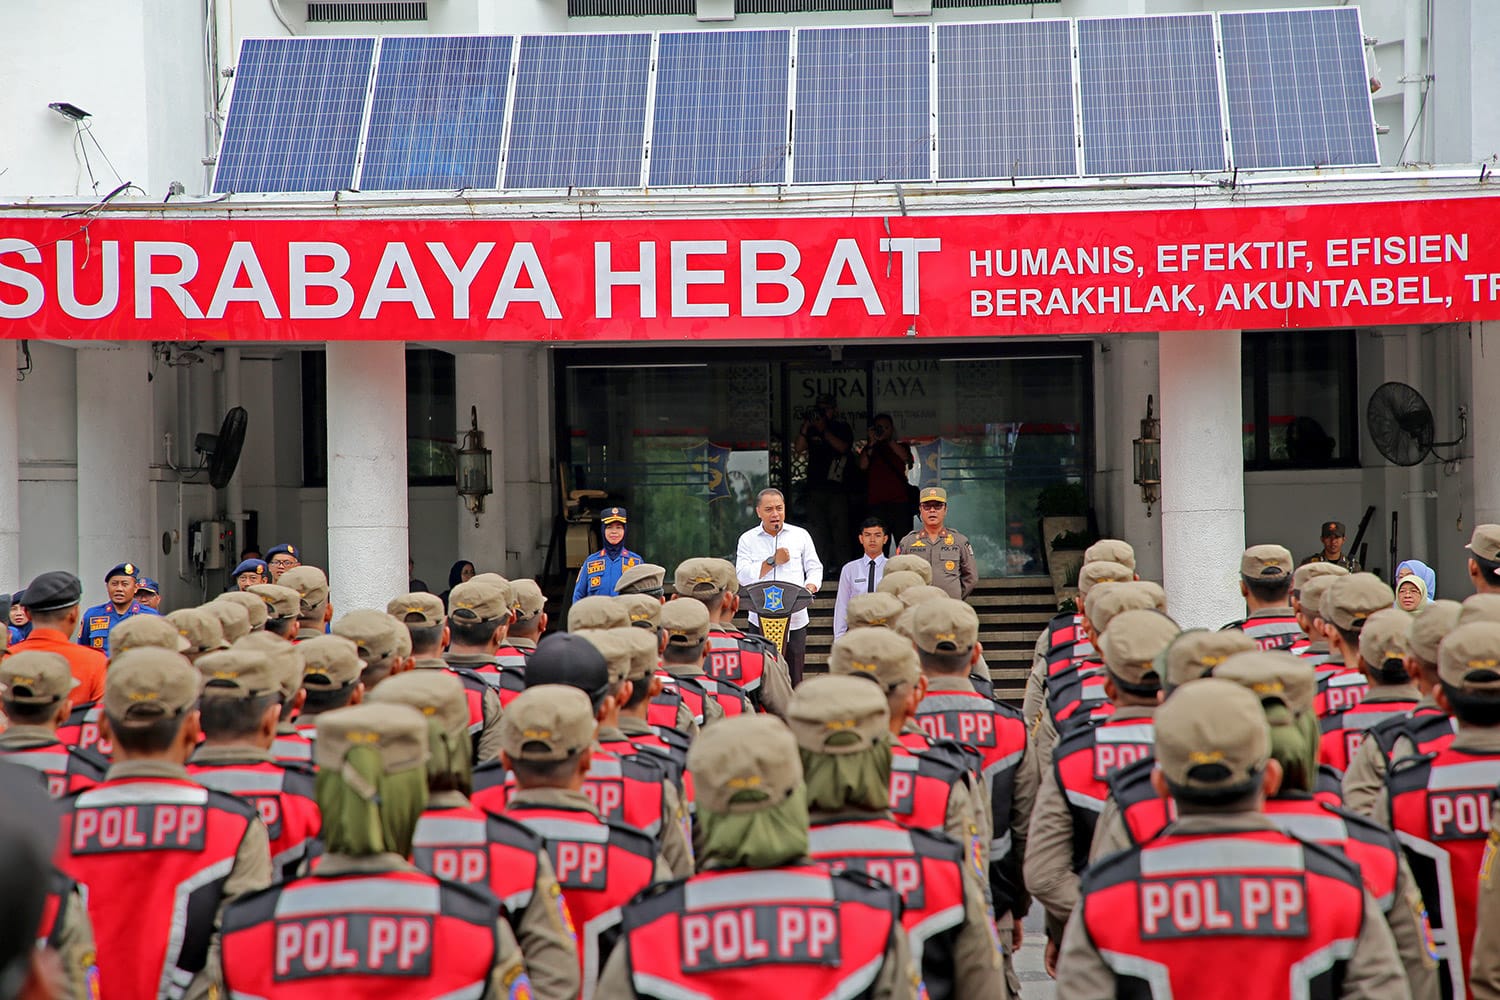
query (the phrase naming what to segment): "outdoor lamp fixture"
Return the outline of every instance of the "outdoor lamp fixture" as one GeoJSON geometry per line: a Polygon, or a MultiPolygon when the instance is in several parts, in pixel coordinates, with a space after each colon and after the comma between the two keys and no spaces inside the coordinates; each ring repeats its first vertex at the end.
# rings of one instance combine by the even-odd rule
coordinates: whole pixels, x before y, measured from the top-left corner
{"type": "Polygon", "coordinates": [[[1153,414],[1154,398],[1148,394],[1147,414],[1141,421],[1140,437],[1133,441],[1134,467],[1134,482],[1142,489],[1142,501],[1147,505],[1147,518],[1151,517],[1151,508],[1160,498],[1160,485],[1161,443],[1159,439],[1160,422],[1153,414]]]}
{"type": "Polygon", "coordinates": [[[79,122],[91,116],[90,113],[68,102],[52,102],[47,106],[55,112],[73,122],[79,122]]]}
{"type": "Polygon", "coordinates": [[[479,515],[484,509],[484,497],[492,493],[491,451],[484,446],[483,435],[477,424],[477,408],[471,406],[471,428],[464,433],[456,454],[455,471],[455,483],[457,492],[463,499],[468,510],[475,515],[475,526],[479,527],[479,515]]]}

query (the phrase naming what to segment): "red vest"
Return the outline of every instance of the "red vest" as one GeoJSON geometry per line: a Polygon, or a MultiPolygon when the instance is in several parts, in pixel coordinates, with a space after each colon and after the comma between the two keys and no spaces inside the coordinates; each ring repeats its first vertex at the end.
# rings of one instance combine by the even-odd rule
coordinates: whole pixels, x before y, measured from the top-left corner
{"type": "Polygon", "coordinates": [[[1151,757],[1154,749],[1154,725],[1150,717],[1124,720],[1108,719],[1095,726],[1085,726],[1071,731],[1060,739],[1053,753],[1053,764],[1056,780],[1067,801],[1073,827],[1073,870],[1078,873],[1087,864],[1089,851],[1098,817],[1109,794],[1109,776],[1122,767],[1151,757]]]}
{"type": "Polygon", "coordinates": [[[757,710],[764,710],[761,701],[761,689],[767,655],[775,656],[775,647],[766,640],[758,636],[752,637],[735,629],[711,626],[707,639],[707,648],[703,668],[709,678],[733,683],[745,692],[757,710]]]}
{"type": "Polygon", "coordinates": [[[507,646],[498,650],[492,663],[472,665],[467,668],[482,679],[496,691],[503,708],[525,691],[525,673],[526,657],[517,649],[507,646]]]}
{"type": "Polygon", "coordinates": [[[419,819],[414,836],[412,861],[421,870],[445,881],[485,886],[497,897],[515,922],[531,902],[537,879],[539,853],[544,847],[541,838],[517,822],[471,806],[427,809],[419,819]]]}
{"type": "Polygon", "coordinates": [[[633,989],[640,1000],[676,1000],[680,998],[837,997],[853,1000],[868,997],[881,970],[888,941],[898,925],[901,902],[894,889],[851,871],[837,875],[812,865],[770,869],[732,869],[700,873],[687,880],[665,884],[627,906],[622,919],[633,989]]]}
{"type": "Polygon", "coordinates": [[[955,996],[955,943],[966,916],[963,888],[963,850],[950,839],[917,830],[910,830],[886,819],[814,823],[810,830],[810,858],[828,863],[833,872],[856,871],[896,889],[902,900],[901,921],[911,943],[914,964],[920,969],[929,998],[947,1000],[955,996]]]}
{"type": "Polygon", "coordinates": [[[889,791],[890,809],[896,821],[906,827],[941,834],[945,832],[952,790],[966,780],[964,768],[936,754],[915,752],[902,742],[892,743],[892,768],[889,791]]]}
{"type": "Polygon", "coordinates": [[[469,716],[468,730],[471,737],[474,759],[478,761],[480,740],[484,727],[484,694],[492,687],[486,679],[469,666],[450,664],[446,669],[456,676],[463,683],[469,716]]]}
{"type": "Polygon", "coordinates": [[[65,800],[57,856],[57,864],[86,888],[89,914],[94,930],[102,979],[112,1000],[150,1000],[181,997],[195,973],[204,968],[216,913],[233,860],[256,814],[251,804],[184,779],[127,778],[111,780],[65,800]]]}
{"type": "Polygon", "coordinates": [[[1348,860],[1318,845],[1302,843],[1278,831],[1255,830],[1211,835],[1164,834],[1148,843],[1105,859],[1084,871],[1077,919],[1082,919],[1092,941],[1117,978],[1117,996],[1224,997],[1228,988],[1240,1000],[1268,1000],[1298,995],[1313,1000],[1338,998],[1345,965],[1362,930],[1363,890],[1358,871],[1348,860]]]}
{"type": "Polygon", "coordinates": [[[269,834],[274,879],[278,881],[295,877],[303,861],[317,853],[317,842],[321,829],[321,815],[314,794],[315,776],[309,771],[279,763],[189,763],[188,772],[195,780],[207,787],[243,799],[255,807],[269,834]]]}
{"type": "Polygon", "coordinates": [[[675,726],[677,721],[677,705],[685,704],[694,721],[701,727],[705,721],[704,702],[711,698],[720,705],[726,718],[754,711],[754,706],[743,688],[729,681],[716,680],[707,676],[689,677],[677,677],[663,670],[656,675],[663,680],[663,691],[653,698],[648,711],[647,722],[655,726],[675,726]]]}
{"type": "Polygon", "coordinates": [[[682,795],[683,800],[691,811],[695,806],[695,797],[693,775],[686,768],[687,754],[691,741],[686,734],[669,726],[655,726],[651,733],[628,735],[628,752],[625,747],[614,743],[601,744],[607,749],[622,753],[639,752],[647,754],[649,759],[661,765],[672,782],[682,795]]]}
{"type": "Polygon", "coordinates": [[[1341,853],[1359,866],[1362,879],[1382,911],[1387,912],[1395,905],[1401,858],[1399,843],[1394,835],[1363,816],[1319,801],[1311,796],[1296,795],[1291,797],[1268,799],[1263,807],[1266,815],[1286,833],[1299,839],[1319,844],[1341,853]]]}
{"type": "Polygon", "coordinates": [[[100,727],[102,708],[98,702],[90,702],[73,707],[67,720],[57,728],[57,739],[68,746],[82,750],[91,750],[107,759],[112,756],[112,744],[107,740],[101,738],[100,727]]]}
{"type": "Polygon", "coordinates": [[[1457,749],[1451,746],[1427,757],[1405,759],[1394,764],[1387,778],[1391,826],[1398,836],[1425,901],[1440,959],[1444,996],[1463,997],[1473,946],[1479,870],[1489,834],[1492,792],[1500,781],[1500,753],[1457,749]]]}
{"type": "Polygon", "coordinates": [[[44,776],[49,794],[55,798],[92,788],[104,780],[109,762],[89,751],[79,750],[60,742],[0,750],[0,759],[34,769],[44,776]]]}
{"type": "MultiPolygon", "coordinates": [[[[643,832],[654,840],[660,837],[664,816],[662,782],[668,778],[662,765],[653,759],[637,754],[622,757],[612,753],[595,751],[583,791],[606,822],[621,823],[643,832]]],[[[473,772],[471,802],[488,812],[500,813],[508,809],[510,796],[515,791],[515,780],[497,760],[477,766],[473,772]]]]}
{"type": "Polygon", "coordinates": [[[1406,718],[1418,702],[1414,700],[1372,702],[1363,701],[1346,710],[1321,717],[1319,721],[1321,731],[1319,761],[1343,772],[1347,769],[1367,731],[1377,725],[1395,718],[1406,718]]]}
{"type": "MultiPolygon", "coordinates": [[[[227,907],[223,920],[222,963],[225,983],[230,997],[275,997],[284,1000],[341,1000],[368,997],[413,1000],[442,996],[484,996],[497,955],[498,902],[486,892],[438,880],[423,872],[395,871],[331,876],[312,875],[253,894],[227,907]]],[[[523,973],[510,985],[512,996],[529,996],[523,973]]]]}
{"type": "Polygon", "coordinates": [[[1378,747],[1388,763],[1392,760],[1396,742],[1404,736],[1414,745],[1418,756],[1446,749],[1452,742],[1456,732],[1454,720],[1440,709],[1433,706],[1414,708],[1408,716],[1384,720],[1371,727],[1366,736],[1378,747]]]}
{"type": "Polygon", "coordinates": [[[1348,710],[1362,702],[1368,692],[1368,683],[1363,674],[1356,669],[1341,667],[1319,680],[1313,706],[1315,714],[1320,718],[1348,710]]]}
{"type": "MultiPolygon", "coordinates": [[[[313,765],[313,756],[314,740],[299,730],[291,733],[278,734],[275,738],[271,751],[272,756],[280,763],[313,765]]],[[[315,734],[315,724],[313,730],[315,734]]]]}
{"type": "Polygon", "coordinates": [[[1066,612],[1054,616],[1046,626],[1046,641],[1044,645],[1044,653],[1048,655],[1081,643],[1089,646],[1083,627],[1081,615],[1071,612],[1066,612]]]}
{"type": "Polygon", "coordinates": [[[544,838],[566,905],[580,936],[579,958],[585,989],[590,991],[618,939],[622,906],[653,883],[657,846],[654,840],[622,825],[605,822],[586,810],[539,803],[520,802],[509,805],[506,815],[544,838]]]}
{"type": "Polygon", "coordinates": [[[1071,719],[1094,715],[1096,709],[1106,705],[1112,706],[1105,691],[1106,671],[1102,663],[1095,661],[1088,661],[1073,670],[1061,673],[1049,681],[1046,707],[1056,729],[1060,732],[1065,722],[1071,719]]]}
{"type": "Polygon", "coordinates": [[[1236,628],[1255,641],[1261,650],[1284,651],[1299,654],[1311,644],[1310,638],[1303,632],[1294,613],[1279,615],[1256,613],[1244,621],[1225,628],[1236,628]]]}
{"type": "Polygon", "coordinates": [[[1154,766],[1154,757],[1149,757],[1120,768],[1108,776],[1109,794],[1114,800],[1131,843],[1140,846],[1155,837],[1171,822],[1177,818],[1172,800],[1159,797],[1151,783],[1150,776],[1154,766]]]}

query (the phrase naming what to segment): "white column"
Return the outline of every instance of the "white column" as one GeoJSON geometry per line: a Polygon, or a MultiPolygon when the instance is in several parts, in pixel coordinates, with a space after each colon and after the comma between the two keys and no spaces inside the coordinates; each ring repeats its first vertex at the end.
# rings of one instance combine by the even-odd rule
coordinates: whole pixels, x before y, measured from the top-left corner
{"type": "Polygon", "coordinates": [[[1473,454],[1474,524],[1500,523],[1500,457],[1490,443],[1500,440],[1500,402],[1493,389],[1500,377],[1500,322],[1475,322],[1471,329],[1471,391],[1470,438],[1463,450],[1473,454]]]}
{"type": "Polygon", "coordinates": [[[491,469],[494,492],[486,498],[476,526],[476,516],[468,510],[462,498],[455,496],[454,502],[458,525],[457,557],[471,561],[479,572],[506,573],[506,442],[504,414],[504,384],[505,366],[501,354],[459,354],[457,358],[455,390],[457,439],[460,443],[471,426],[471,407],[477,410],[478,426],[484,437],[484,446],[492,451],[491,469]]]}
{"type": "Polygon", "coordinates": [[[1190,331],[1158,334],[1162,457],[1162,557],[1169,612],[1182,627],[1217,627],[1243,616],[1244,608],[1238,589],[1240,559],[1245,544],[1241,390],[1240,331],[1190,331]]]}
{"type": "Polygon", "coordinates": [[[76,362],[77,418],[78,572],[82,581],[84,605],[105,600],[104,573],[123,561],[137,561],[149,570],[158,564],[158,548],[152,543],[150,468],[153,456],[151,398],[147,383],[151,357],[149,344],[79,348],[76,362]]]}
{"type": "Polygon", "coordinates": [[[327,511],[329,556],[327,569],[335,617],[357,608],[384,608],[388,600],[406,591],[408,580],[408,512],[405,347],[400,343],[328,343],[327,348],[327,442],[328,464],[327,511]]]}
{"type": "Polygon", "coordinates": [[[1158,350],[1155,338],[1147,334],[1111,338],[1111,344],[1119,379],[1118,413],[1111,415],[1111,451],[1116,455],[1122,487],[1118,537],[1129,542],[1135,550],[1138,575],[1147,580],[1160,580],[1162,572],[1162,508],[1160,503],[1153,505],[1149,518],[1138,487],[1133,480],[1134,453],[1133,442],[1140,434],[1140,421],[1145,415],[1148,395],[1154,397],[1156,415],[1161,415],[1161,391],[1158,382],[1158,350]]]}
{"type": "MultiPolygon", "coordinates": [[[[0,432],[0,582],[0,586],[22,587],[20,561],[19,426],[18,387],[13,364],[0,364],[0,428],[10,428],[10,433],[0,432]]],[[[13,362],[19,345],[13,343],[7,345],[3,357],[13,362]]]]}

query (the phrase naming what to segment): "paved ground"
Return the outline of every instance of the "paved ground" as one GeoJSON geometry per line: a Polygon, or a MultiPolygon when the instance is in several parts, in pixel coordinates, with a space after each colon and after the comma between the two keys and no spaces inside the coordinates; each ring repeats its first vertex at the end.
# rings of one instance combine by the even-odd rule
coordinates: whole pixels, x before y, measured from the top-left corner
{"type": "Polygon", "coordinates": [[[1023,1000],[1056,1000],[1055,983],[1044,970],[1044,953],[1045,937],[1043,929],[1042,907],[1035,903],[1025,922],[1025,936],[1021,950],[1015,959],[1017,973],[1022,983],[1023,1000]]]}

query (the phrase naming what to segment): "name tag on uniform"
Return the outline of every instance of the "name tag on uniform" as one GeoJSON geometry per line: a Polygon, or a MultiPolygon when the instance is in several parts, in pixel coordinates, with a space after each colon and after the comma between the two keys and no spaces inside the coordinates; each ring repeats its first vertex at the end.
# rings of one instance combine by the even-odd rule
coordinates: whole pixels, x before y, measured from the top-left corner
{"type": "Polygon", "coordinates": [[[837,860],[829,865],[834,872],[849,870],[862,872],[873,878],[885,883],[898,891],[907,909],[920,910],[925,906],[925,894],[922,863],[917,857],[858,857],[837,860]]]}
{"type": "Polygon", "coordinates": [[[1308,933],[1305,879],[1300,875],[1266,875],[1226,874],[1143,881],[1140,885],[1140,926],[1143,940],[1175,939],[1192,935],[1201,936],[1305,937],[1308,933]]]}
{"type": "Polygon", "coordinates": [[[606,569],[604,560],[591,560],[588,564],[588,572],[593,573],[601,573],[606,569]]]}
{"type": "Polygon", "coordinates": [[[583,791],[593,804],[601,817],[607,821],[617,821],[622,819],[624,792],[624,781],[616,778],[598,778],[590,777],[585,780],[583,791]]]}
{"type": "Polygon", "coordinates": [[[353,913],[348,915],[302,919],[278,920],[275,925],[274,977],[276,981],[293,981],[331,975],[370,974],[387,976],[428,977],[430,973],[433,918],[420,915],[386,915],[353,913]]]}
{"type": "Polygon", "coordinates": [[[750,905],[687,913],[681,919],[682,969],[690,973],[768,964],[788,964],[838,966],[840,961],[837,918],[831,906],[795,905],[750,905]]]}
{"type": "Polygon", "coordinates": [[[927,714],[919,715],[917,721],[925,733],[932,738],[954,740],[969,746],[984,747],[993,747],[997,745],[993,713],[958,710],[946,710],[927,714]]]}
{"type": "Polygon", "coordinates": [[[488,881],[489,873],[488,848],[475,846],[422,847],[414,847],[413,862],[417,867],[441,879],[468,884],[480,884],[488,881]]]}
{"type": "Polygon", "coordinates": [[[547,845],[558,883],[565,889],[580,889],[603,890],[606,886],[607,845],[601,842],[549,841],[547,845]]]}
{"type": "Polygon", "coordinates": [[[1488,836],[1490,829],[1490,789],[1462,789],[1447,791],[1431,791],[1428,797],[1429,823],[1434,841],[1480,839],[1488,836]]]}
{"type": "Polygon", "coordinates": [[[157,804],[139,804],[79,809],[74,812],[71,849],[74,854],[94,854],[151,850],[202,851],[205,845],[205,808],[199,805],[157,804]]]}
{"type": "Polygon", "coordinates": [[[110,626],[110,619],[107,617],[91,617],[88,621],[88,631],[108,630],[110,626]]]}

